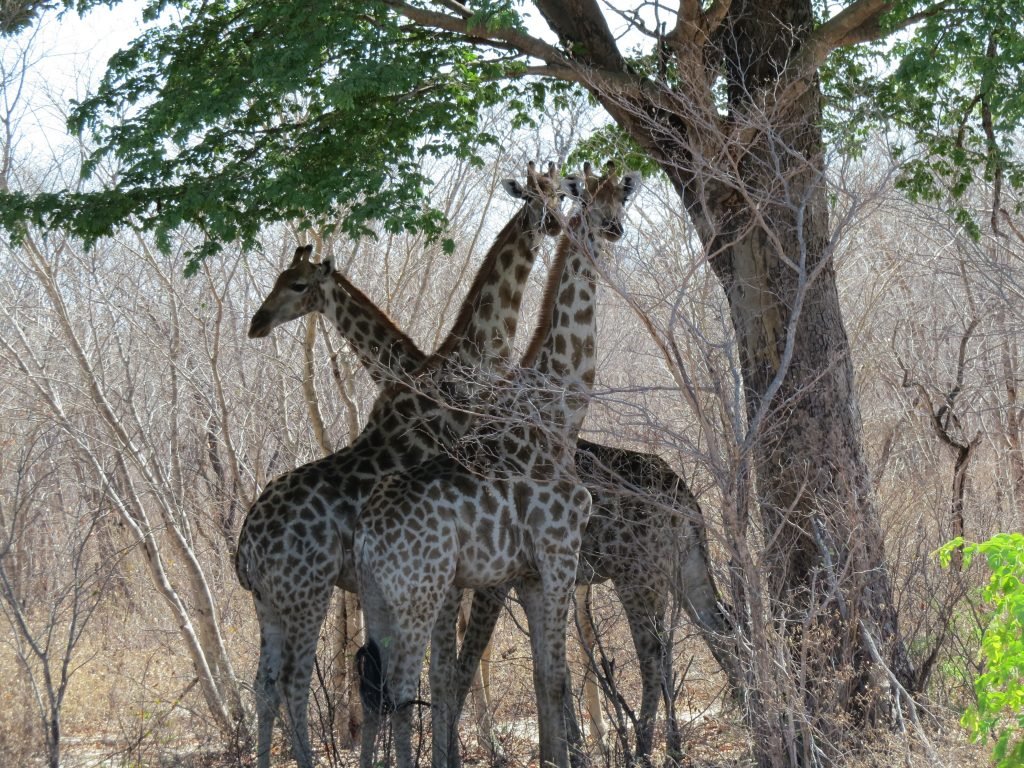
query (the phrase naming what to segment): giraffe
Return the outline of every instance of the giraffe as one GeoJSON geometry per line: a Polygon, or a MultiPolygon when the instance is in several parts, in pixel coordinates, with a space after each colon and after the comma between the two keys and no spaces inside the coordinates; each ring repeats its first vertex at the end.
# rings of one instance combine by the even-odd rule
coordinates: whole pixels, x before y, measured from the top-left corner
{"type": "MultiPolygon", "coordinates": [[[[591,585],[610,581],[626,615],[639,666],[641,686],[641,703],[635,730],[635,758],[649,765],[660,698],[664,698],[667,712],[672,712],[671,681],[671,649],[665,619],[670,597],[681,606],[700,633],[734,689],[739,691],[740,679],[736,671],[735,652],[730,640],[734,625],[710,571],[703,511],[684,480],[660,456],[616,449],[582,440],[577,445],[577,469],[594,498],[594,509],[584,533],[576,585],[591,585]]],[[[669,720],[669,751],[678,749],[679,736],[673,720],[669,720]]]]}
{"type": "MultiPolygon", "coordinates": [[[[425,363],[427,356],[405,332],[363,292],[359,289],[340,271],[334,271],[333,278],[340,290],[335,293],[334,324],[339,334],[347,343],[379,389],[398,378],[406,377],[425,363]]],[[[481,656],[473,688],[478,716],[478,739],[491,755],[497,755],[499,748],[493,732],[489,699],[489,654],[486,649],[481,656]]],[[[313,245],[306,245],[296,248],[292,266],[305,261],[309,270],[314,268],[311,258],[313,245]]],[[[468,625],[472,594],[467,592],[460,609],[460,627],[468,625]]],[[[273,311],[274,307],[266,307],[267,311],[273,311]]]]}
{"type": "MultiPolygon", "coordinates": [[[[661,682],[667,679],[671,653],[664,619],[670,595],[686,611],[735,687],[734,654],[726,642],[733,626],[715,585],[709,564],[703,511],[684,480],[659,456],[605,445],[579,438],[575,457],[577,473],[592,497],[592,513],[584,531],[576,582],[578,587],[611,581],[626,616],[639,666],[642,693],[633,753],[639,761],[649,761],[653,729],[662,697],[669,694],[661,682]]],[[[426,354],[372,301],[336,271],[334,278],[345,290],[345,303],[338,329],[378,385],[411,372],[426,360],[426,354]]],[[[474,683],[481,744],[494,751],[494,738],[488,726],[487,677],[484,673],[474,683]]],[[[582,627],[589,623],[585,600],[577,592],[577,620],[582,627]]],[[[485,668],[486,650],[474,654],[467,649],[476,642],[470,634],[464,654],[482,659],[477,675],[485,668]]],[[[470,626],[468,612],[465,600],[460,607],[460,622],[470,626]]]]}
{"type": "MultiPolygon", "coordinates": [[[[635,758],[648,763],[653,744],[652,733],[662,697],[669,708],[668,691],[662,683],[668,679],[671,650],[664,620],[670,595],[682,607],[693,624],[697,627],[735,689],[739,684],[734,662],[735,652],[727,641],[733,625],[716,588],[708,562],[704,514],[685,481],[661,457],[579,439],[575,456],[577,473],[592,497],[592,514],[584,531],[576,582],[578,587],[611,581],[626,616],[637,657],[641,684],[641,702],[635,734],[635,758]]],[[[394,322],[338,271],[333,278],[343,289],[335,325],[379,386],[417,369],[428,357],[394,322]]],[[[468,658],[480,657],[482,667],[472,667],[480,677],[474,682],[480,742],[493,752],[495,743],[487,723],[490,714],[487,700],[486,649],[470,650],[477,641],[470,633],[464,652],[468,658]]],[[[584,627],[590,623],[585,601],[577,592],[577,621],[584,627]]],[[[477,632],[466,611],[459,619],[477,632]]],[[[306,246],[301,252],[308,258],[312,246],[306,246]]],[[[590,712],[592,723],[600,713],[590,712]]]]}
{"type": "MultiPolygon", "coordinates": [[[[356,583],[351,554],[354,517],[381,474],[415,465],[445,449],[469,427],[471,417],[465,407],[479,382],[462,376],[465,370],[498,371],[506,367],[517,324],[522,292],[542,238],[560,232],[559,189],[553,164],[541,175],[530,162],[525,186],[508,179],[503,186],[524,204],[504,228],[485,257],[450,332],[438,351],[407,376],[385,385],[374,406],[365,429],[351,446],[280,476],[270,483],[251,507],[242,526],[235,555],[236,574],[242,586],[252,593],[260,627],[260,656],[256,680],[258,767],[267,768],[273,725],[282,695],[285,703],[293,752],[299,768],[312,768],[307,715],[308,691],[318,637],[335,585],[355,592],[356,583]]],[[[250,323],[249,337],[262,338],[280,324],[314,311],[323,313],[348,333],[350,294],[334,274],[330,263],[311,264],[303,247],[280,277],[250,323]]]]}
{"type": "Polygon", "coordinates": [[[391,713],[399,768],[411,767],[411,705],[415,703],[420,667],[432,629],[431,681],[434,766],[446,765],[457,747],[452,735],[457,712],[454,625],[462,588],[475,588],[492,597],[514,581],[529,620],[540,737],[540,763],[568,768],[565,727],[561,712],[565,682],[565,624],[583,531],[590,512],[590,495],[576,476],[572,455],[594,377],[595,281],[592,260],[622,235],[621,213],[639,183],[639,174],[596,176],[587,164],[583,177],[566,177],[562,185],[579,206],[561,240],[543,304],[544,313],[511,387],[500,398],[496,413],[511,412],[510,419],[484,420],[473,439],[460,446],[459,456],[440,455],[412,469],[390,474],[379,481],[358,516],[353,546],[368,638],[358,663],[365,711],[361,765],[370,768],[383,713],[391,713]]]}

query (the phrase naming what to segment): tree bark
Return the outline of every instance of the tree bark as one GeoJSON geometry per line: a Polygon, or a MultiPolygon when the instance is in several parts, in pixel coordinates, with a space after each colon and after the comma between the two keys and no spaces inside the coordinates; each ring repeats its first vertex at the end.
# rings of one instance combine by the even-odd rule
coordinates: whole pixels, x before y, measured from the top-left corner
{"type": "Polygon", "coordinates": [[[687,102],[678,115],[665,108],[678,93],[650,103],[597,93],[614,118],[661,166],[677,186],[728,300],[743,379],[748,435],[743,447],[754,474],[765,543],[764,570],[771,615],[791,648],[794,678],[802,681],[803,702],[818,744],[800,743],[796,760],[809,762],[822,745],[840,741],[836,723],[850,717],[862,724],[891,709],[893,694],[887,685],[871,685],[883,672],[874,667],[864,631],[873,638],[896,681],[912,690],[914,673],[898,633],[896,609],[884,552],[883,537],[864,454],[849,342],[842,319],[834,269],[821,130],[821,100],[816,81],[783,105],[763,106],[812,29],[811,6],[806,0],[733,1],[719,47],[728,73],[729,116],[724,126],[743,142],[720,136],[716,153],[706,152],[709,139],[698,134],[699,105],[687,102]]]}

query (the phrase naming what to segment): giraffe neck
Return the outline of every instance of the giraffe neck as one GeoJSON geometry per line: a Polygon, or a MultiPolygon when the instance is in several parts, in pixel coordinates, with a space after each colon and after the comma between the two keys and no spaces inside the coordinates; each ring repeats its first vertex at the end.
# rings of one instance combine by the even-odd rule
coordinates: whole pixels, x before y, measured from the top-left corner
{"type": "Polygon", "coordinates": [[[512,349],[523,291],[542,236],[539,227],[530,224],[537,218],[529,206],[524,206],[502,231],[485,257],[452,329],[438,350],[404,380],[396,379],[383,389],[356,444],[392,469],[424,461],[453,446],[471,427],[486,389],[508,362],[512,349]]]}
{"type": "Polygon", "coordinates": [[[404,332],[363,293],[339,273],[334,273],[334,279],[325,292],[325,305],[323,313],[333,324],[338,333],[347,341],[379,388],[401,376],[410,374],[422,365],[426,356],[404,332]]]}
{"type": "Polygon", "coordinates": [[[448,365],[491,368],[507,365],[512,353],[512,346],[517,328],[524,287],[533,266],[542,235],[537,217],[526,204],[508,223],[489,250],[463,303],[451,330],[436,352],[427,360],[427,365],[448,365]]]}
{"type": "Polygon", "coordinates": [[[576,214],[570,222],[568,232],[561,237],[542,305],[541,320],[522,361],[522,367],[531,369],[547,383],[542,386],[564,390],[566,397],[540,398],[539,402],[545,403],[545,419],[575,435],[579,430],[586,413],[586,404],[595,376],[596,309],[595,303],[596,283],[593,260],[598,246],[596,239],[583,224],[580,216],[576,214]]]}
{"type": "Polygon", "coordinates": [[[438,350],[428,358],[402,330],[363,293],[340,273],[335,273],[334,282],[326,292],[324,313],[333,323],[338,333],[347,341],[378,386],[382,386],[396,377],[411,373],[421,367],[428,359],[437,363],[455,358],[460,365],[481,364],[491,358],[508,360],[516,330],[524,286],[534,261],[541,236],[537,225],[531,225],[531,217],[525,205],[507,224],[484,259],[450,332],[438,350]]]}

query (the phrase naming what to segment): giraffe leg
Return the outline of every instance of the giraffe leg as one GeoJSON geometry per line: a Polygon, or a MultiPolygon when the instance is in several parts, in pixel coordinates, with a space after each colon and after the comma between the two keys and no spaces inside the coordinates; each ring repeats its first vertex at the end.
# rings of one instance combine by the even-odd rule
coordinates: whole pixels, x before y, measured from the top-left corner
{"type": "Polygon", "coordinates": [[[379,708],[369,708],[364,701],[363,706],[363,724],[361,734],[360,761],[360,768],[371,768],[374,764],[374,759],[377,749],[377,743],[380,732],[383,715],[379,708]]]}
{"type": "MultiPolygon", "coordinates": [[[[503,607],[509,586],[476,590],[473,595],[472,608],[458,659],[458,670],[456,680],[456,718],[460,717],[467,694],[476,681],[476,670],[481,669],[484,656],[490,649],[490,640],[494,627],[503,607]]],[[[488,753],[492,765],[503,762],[505,757],[498,742],[494,736],[493,727],[490,723],[490,712],[488,707],[488,727],[486,731],[487,740],[482,743],[488,753]]],[[[447,768],[458,768],[457,764],[450,763],[447,768]]]]}
{"type": "Polygon", "coordinates": [[[666,646],[667,635],[664,624],[667,597],[654,595],[646,590],[631,590],[624,587],[617,590],[625,612],[638,659],[641,679],[641,703],[636,732],[636,757],[644,764],[649,764],[653,743],[653,733],[661,695],[670,696],[667,687],[671,683],[665,676],[671,663],[669,650],[666,646]]]}
{"type": "Polygon", "coordinates": [[[391,692],[386,687],[389,659],[393,648],[391,643],[394,633],[390,612],[375,580],[371,578],[360,578],[360,597],[363,609],[366,643],[355,658],[363,713],[363,725],[361,737],[360,768],[374,768],[382,725],[392,703],[391,692]]]}
{"type": "Polygon", "coordinates": [[[458,655],[456,625],[462,599],[462,590],[452,587],[446,597],[432,631],[429,674],[430,686],[432,729],[432,765],[436,768],[459,768],[460,760],[457,728],[459,718],[456,680],[458,655]]]}
{"type": "MultiPolygon", "coordinates": [[[[368,568],[360,574],[360,586],[366,624],[367,649],[379,655],[379,669],[360,671],[365,718],[363,746],[360,763],[363,768],[371,768],[381,709],[390,709],[397,768],[412,768],[412,731],[413,711],[419,706],[418,689],[424,654],[442,605],[449,601],[452,573],[444,569],[421,571],[414,589],[401,580],[379,582],[368,568]]],[[[448,617],[454,631],[455,612],[448,617]]],[[[458,609],[456,601],[451,609],[458,609]]]]}
{"type": "Polygon", "coordinates": [[[571,583],[559,585],[556,580],[529,578],[521,581],[517,587],[527,615],[533,659],[533,675],[537,700],[540,749],[540,765],[568,768],[569,762],[563,706],[566,683],[565,627],[571,594],[571,583]]]}
{"type": "Polygon", "coordinates": [[[260,629],[260,657],[254,686],[256,699],[257,721],[257,768],[269,768],[273,727],[280,702],[278,683],[281,671],[284,637],[281,627],[269,610],[257,599],[256,606],[260,629]]]}
{"type": "MultiPolygon", "coordinates": [[[[504,760],[494,729],[493,714],[490,693],[490,665],[491,645],[489,640],[479,655],[479,663],[473,675],[469,689],[474,705],[478,745],[485,751],[491,764],[496,765],[504,760]]],[[[460,642],[465,648],[465,637],[470,628],[472,619],[471,608],[475,603],[478,591],[466,590],[459,607],[459,632],[460,642]]],[[[460,716],[465,696],[459,693],[458,701],[460,716]]],[[[494,614],[496,619],[501,607],[500,602],[494,614]]],[[[493,627],[493,622],[487,632],[489,639],[493,627]]],[[[507,594],[507,589],[502,594],[507,594]]]]}
{"type": "MultiPolygon", "coordinates": [[[[412,747],[412,726],[414,713],[421,703],[418,698],[419,681],[424,657],[429,639],[434,617],[433,613],[427,621],[419,621],[411,625],[399,626],[394,649],[390,659],[388,683],[394,697],[395,710],[392,716],[392,724],[396,754],[396,768],[413,768],[412,747]]],[[[436,612],[438,604],[435,600],[433,604],[436,612]]],[[[450,617],[454,627],[454,612],[450,617]]]]}
{"type": "Polygon", "coordinates": [[[706,548],[703,544],[702,527],[690,522],[686,539],[686,548],[682,555],[679,578],[674,588],[676,599],[680,601],[689,618],[700,630],[712,654],[727,676],[732,692],[737,701],[741,701],[742,677],[737,667],[735,647],[730,637],[733,631],[732,620],[723,607],[710,570],[706,548]]]}
{"type": "Polygon", "coordinates": [[[313,759],[309,735],[308,714],[308,698],[319,633],[329,607],[331,592],[330,587],[314,603],[296,607],[286,625],[286,632],[281,684],[287,710],[293,755],[299,768],[313,768],[313,759]]]}

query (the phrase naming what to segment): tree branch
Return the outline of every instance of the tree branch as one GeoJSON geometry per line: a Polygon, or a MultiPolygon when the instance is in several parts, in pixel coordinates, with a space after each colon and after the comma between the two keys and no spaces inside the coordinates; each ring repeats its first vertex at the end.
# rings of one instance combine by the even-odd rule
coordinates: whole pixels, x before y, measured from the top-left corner
{"type": "Polygon", "coordinates": [[[509,27],[503,27],[492,30],[485,30],[475,27],[471,32],[466,18],[457,17],[413,6],[399,0],[385,0],[386,4],[400,15],[419,25],[457,33],[486,43],[497,44],[505,43],[524,54],[555,64],[566,64],[567,60],[559,50],[536,38],[509,27]]]}
{"type": "Polygon", "coordinates": [[[596,0],[535,0],[535,4],[550,28],[554,31],[575,60],[614,71],[624,71],[626,67],[624,59],[618,49],[606,20],[596,0]]]}
{"type": "Polygon", "coordinates": [[[701,10],[701,3],[697,0],[684,0],[680,5],[676,26],[665,36],[669,43],[675,47],[687,42],[702,47],[707,43],[717,30],[726,16],[731,6],[731,0],[715,0],[706,12],[701,10]]]}
{"type": "Polygon", "coordinates": [[[473,14],[472,10],[456,0],[435,0],[439,4],[458,14],[464,18],[470,18],[473,14]]]}
{"type": "Polygon", "coordinates": [[[940,13],[948,6],[948,0],[941,0],[920,13],[909,16],[895,24],[882,28],[881,19],[893,8],[894,3],[883,0],[857,0],[813,31],[795,55],[785,75],[770,101],[765,99],[763,106],[766,110],[779,111],[800,98],[812,84],[820,68],[832,52],[838,48],[883,39],[924,19],[940,13]]]}

